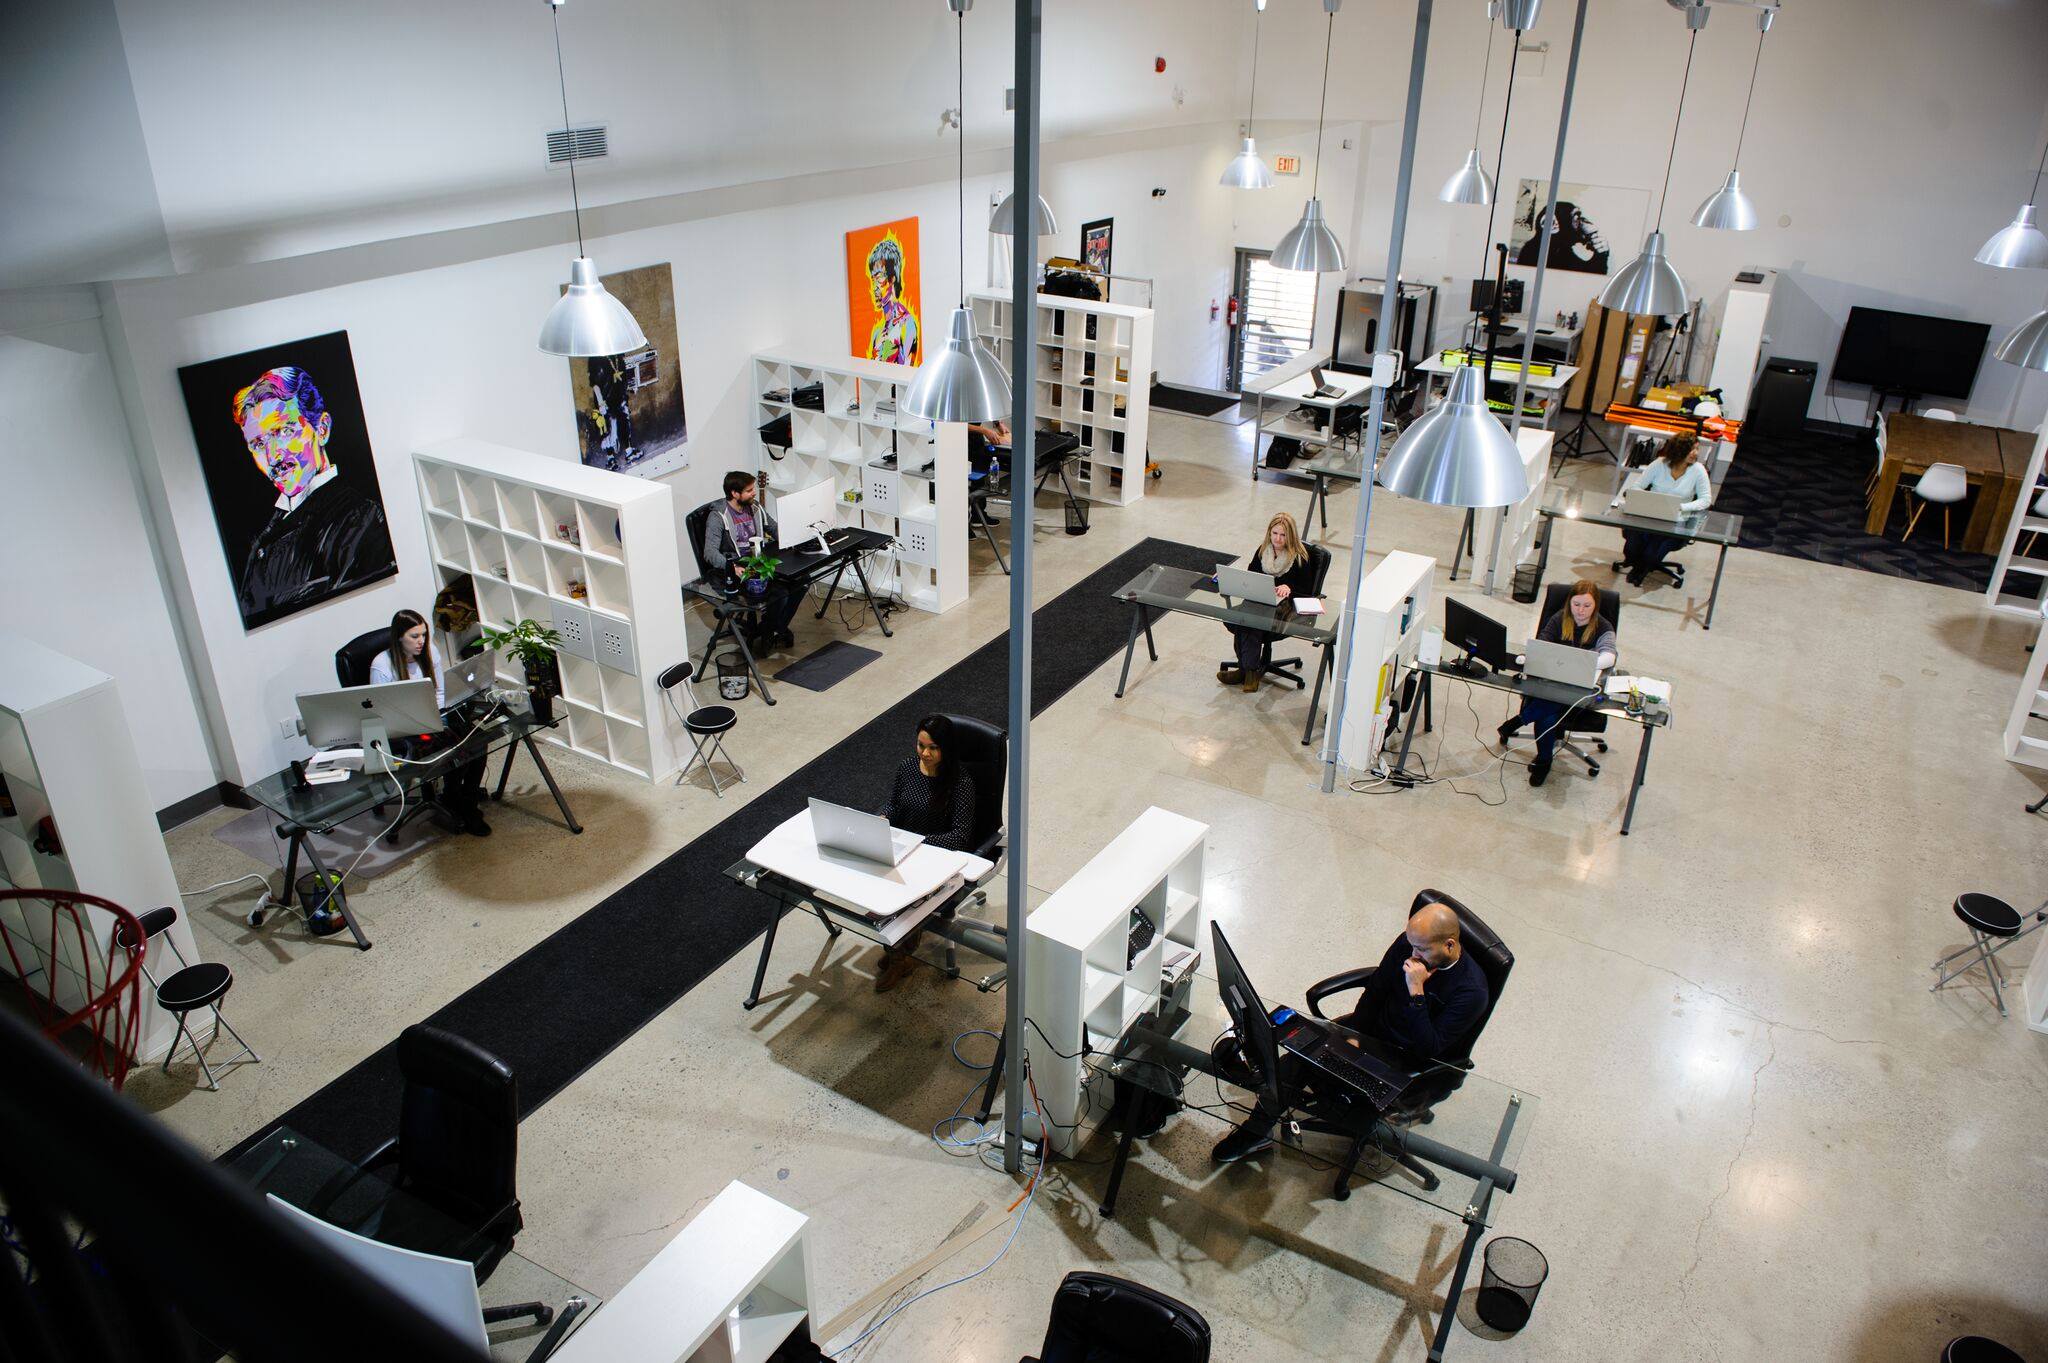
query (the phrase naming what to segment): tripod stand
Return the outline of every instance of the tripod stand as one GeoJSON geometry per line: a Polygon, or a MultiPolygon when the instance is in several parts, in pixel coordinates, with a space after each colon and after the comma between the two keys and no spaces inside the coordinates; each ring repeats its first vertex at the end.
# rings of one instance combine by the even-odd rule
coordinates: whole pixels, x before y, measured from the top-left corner
{"type": "Polygon", "coordinates": [[[1589,444],[1619,464],[1620,456],[1609,444],[1594,423],[1594,392],[1599,382],[1609,310],[1602,309],[1596,318],[1589,313],[1588,324],[1594,331],[1593,355],[1583,372],[1585,384],[1580,407],[1572,414],[1577,420],[1556,442],[1554,467],[1565,458],[1591,458],[1589,444]]]}

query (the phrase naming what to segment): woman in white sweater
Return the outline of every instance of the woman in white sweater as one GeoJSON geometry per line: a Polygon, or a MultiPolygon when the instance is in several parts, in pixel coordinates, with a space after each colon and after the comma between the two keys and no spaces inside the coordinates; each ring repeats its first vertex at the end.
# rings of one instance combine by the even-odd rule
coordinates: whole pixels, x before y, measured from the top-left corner
{"type": "MultiPolygon", "coordinates": [[[[1708,509],[1712,500],[1712,488],[1706,469],[1698,460],[1695,437],[1687,435],[1672,436],[1655,460],[1638,470],[1628,481],[1622,492],[1637,489],[1680,496],[1682,511],[1689,515],[1708,509]]],[[[1624,565],[1627,569],[1627,581],[1634,586],[1643,586],[1649,573],[1663,567],[1666,556],[1686,540],[1648,530],[1624,529],[1624,565]]]]}

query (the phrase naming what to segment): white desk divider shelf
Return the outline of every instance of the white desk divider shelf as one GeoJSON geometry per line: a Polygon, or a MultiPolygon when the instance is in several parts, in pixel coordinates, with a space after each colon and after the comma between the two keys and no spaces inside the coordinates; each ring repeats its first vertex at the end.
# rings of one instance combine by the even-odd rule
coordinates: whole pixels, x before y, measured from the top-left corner
{"type": "Polygon", "coordinates": [[[2042,493],[2040,482],[2048,455],[2048,421],[2039,430],[2007,525],[1986,593],[1986,604],[1994,610],[2031,616],[2048,604],[2048,555],[2043,554],[2041,536],[2048,535],[2048,519],[2036,513],[2033,506],[2042,493]]]}
{"type": "Polygon", "coordinates": [[[733,1181],[554,1353],[556,1363],[764,1363],[793,1332],[808,1328],[811,1274],[805,1216],[738,1181],[733,1181]]]}
{"type": "Polygon", "coordinates": [[[1136,1019],[1159,1003],[1170,954],[1203,950],[1203,855],[1208,825],[1153,806],[1143,813],[1026,919],[1027,1016],[1033,1019],[1024,1043],[1055,1148],[1065,1154],[1077,1143],[1078,1126],[1107,1108],[1110,1098],[1106,1083],[1092,1083],[1080,1052],[1108,1052],[1136,1019]],[[1152,925],[1151,940],[1133,956],[1128,945],[1140,915],[1152,925]]]}
{"type": "Polygon", "coordinates": [[[1432,620],[1434,558],[1398,550],[1391,552],[1365,577],[1361,588],[1342,735],[1338,760],[1349,776],[1364,776],[1380,764],[1399,672],[1415,661],[1424,628],[1442,626],[1441,616],[1432,620]]]}
{"type": "Polygon", "coordinates": [[[794,543],[801,529],[787,524],[776,507],[783,496],[831,483],[837,526],[874,530],[894,537],[894,548],[867,570],[876,593],[894,592],[913,608],[939,614],[965,601],[968,592],[967,433],[962,423],[936,423],[903,415],[897,406],[915,371],[907,367],[851,357],[822,363],[766,352],[753,357],[757,428],[788,416],[791,442],[787,448],[756,435],[756,473],[763,481],[769,513],[778,519],[784,544],[794,543]],[[770,393],[792,394],[814,384],[822,388],[822,408],[800,406],[770,393]]]}
{"type": "MultiPolygon", "coordinates": [[[[540,737],[643,778],[664,780],[677,770],[679,733],[654,681],[664,669],[688,656],[683,602],[676,585],[683,580],[668,486],[558,458],[460,438],[415,452],[414,461],[429,547],[441,585],[467,573],[475,584],[481,623],[495,630],[527,618],[559,630],[562,723],[540,737]]],[[[500,682],[521,689],[526,681],[515,658],[499,658],[500,682]]]]}
{"type": "MultiPolygon", "coordinates": [[[[1040,421],[1077,437],[1081,445],[1074,475],[1076,489],[1092,501],[1127,505],[1145,494],[1154,316],[1150,308],[1039,295],[1038,360],[1034,409],[1040,421]]],[[[1007,367],[1015,351],[1011,301],[1008,293],[981,292],[970,299],[976,330],[1007,367]]]]}

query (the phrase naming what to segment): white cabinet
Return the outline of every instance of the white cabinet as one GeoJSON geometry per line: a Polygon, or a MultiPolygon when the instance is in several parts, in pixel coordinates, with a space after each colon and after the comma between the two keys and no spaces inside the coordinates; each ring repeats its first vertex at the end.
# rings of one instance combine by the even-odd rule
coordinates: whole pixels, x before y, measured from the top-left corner
{"type": "Polygon", "coordinates": [[[1353,646],[1338,761],[1350,777],[1365,775],[1378,766],[1394,697],[1393,688],[1402,667],[1413,662],[1431,610],[1435,559],[1398,549],[1389,553],[1364,579],[1355,616],[1356,642],[1353,646]]]}

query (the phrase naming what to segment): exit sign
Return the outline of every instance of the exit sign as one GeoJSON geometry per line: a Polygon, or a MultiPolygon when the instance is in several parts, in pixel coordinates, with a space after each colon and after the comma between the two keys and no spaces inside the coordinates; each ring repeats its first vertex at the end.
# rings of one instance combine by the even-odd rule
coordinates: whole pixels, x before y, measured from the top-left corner
{"type": "Polygon", "coordinates": [[[1282,175],[1298,175],[1300,171],[1300,157],[1292,155],[1277,155],[1274,162],[1275,172],[1282,175]]]}

